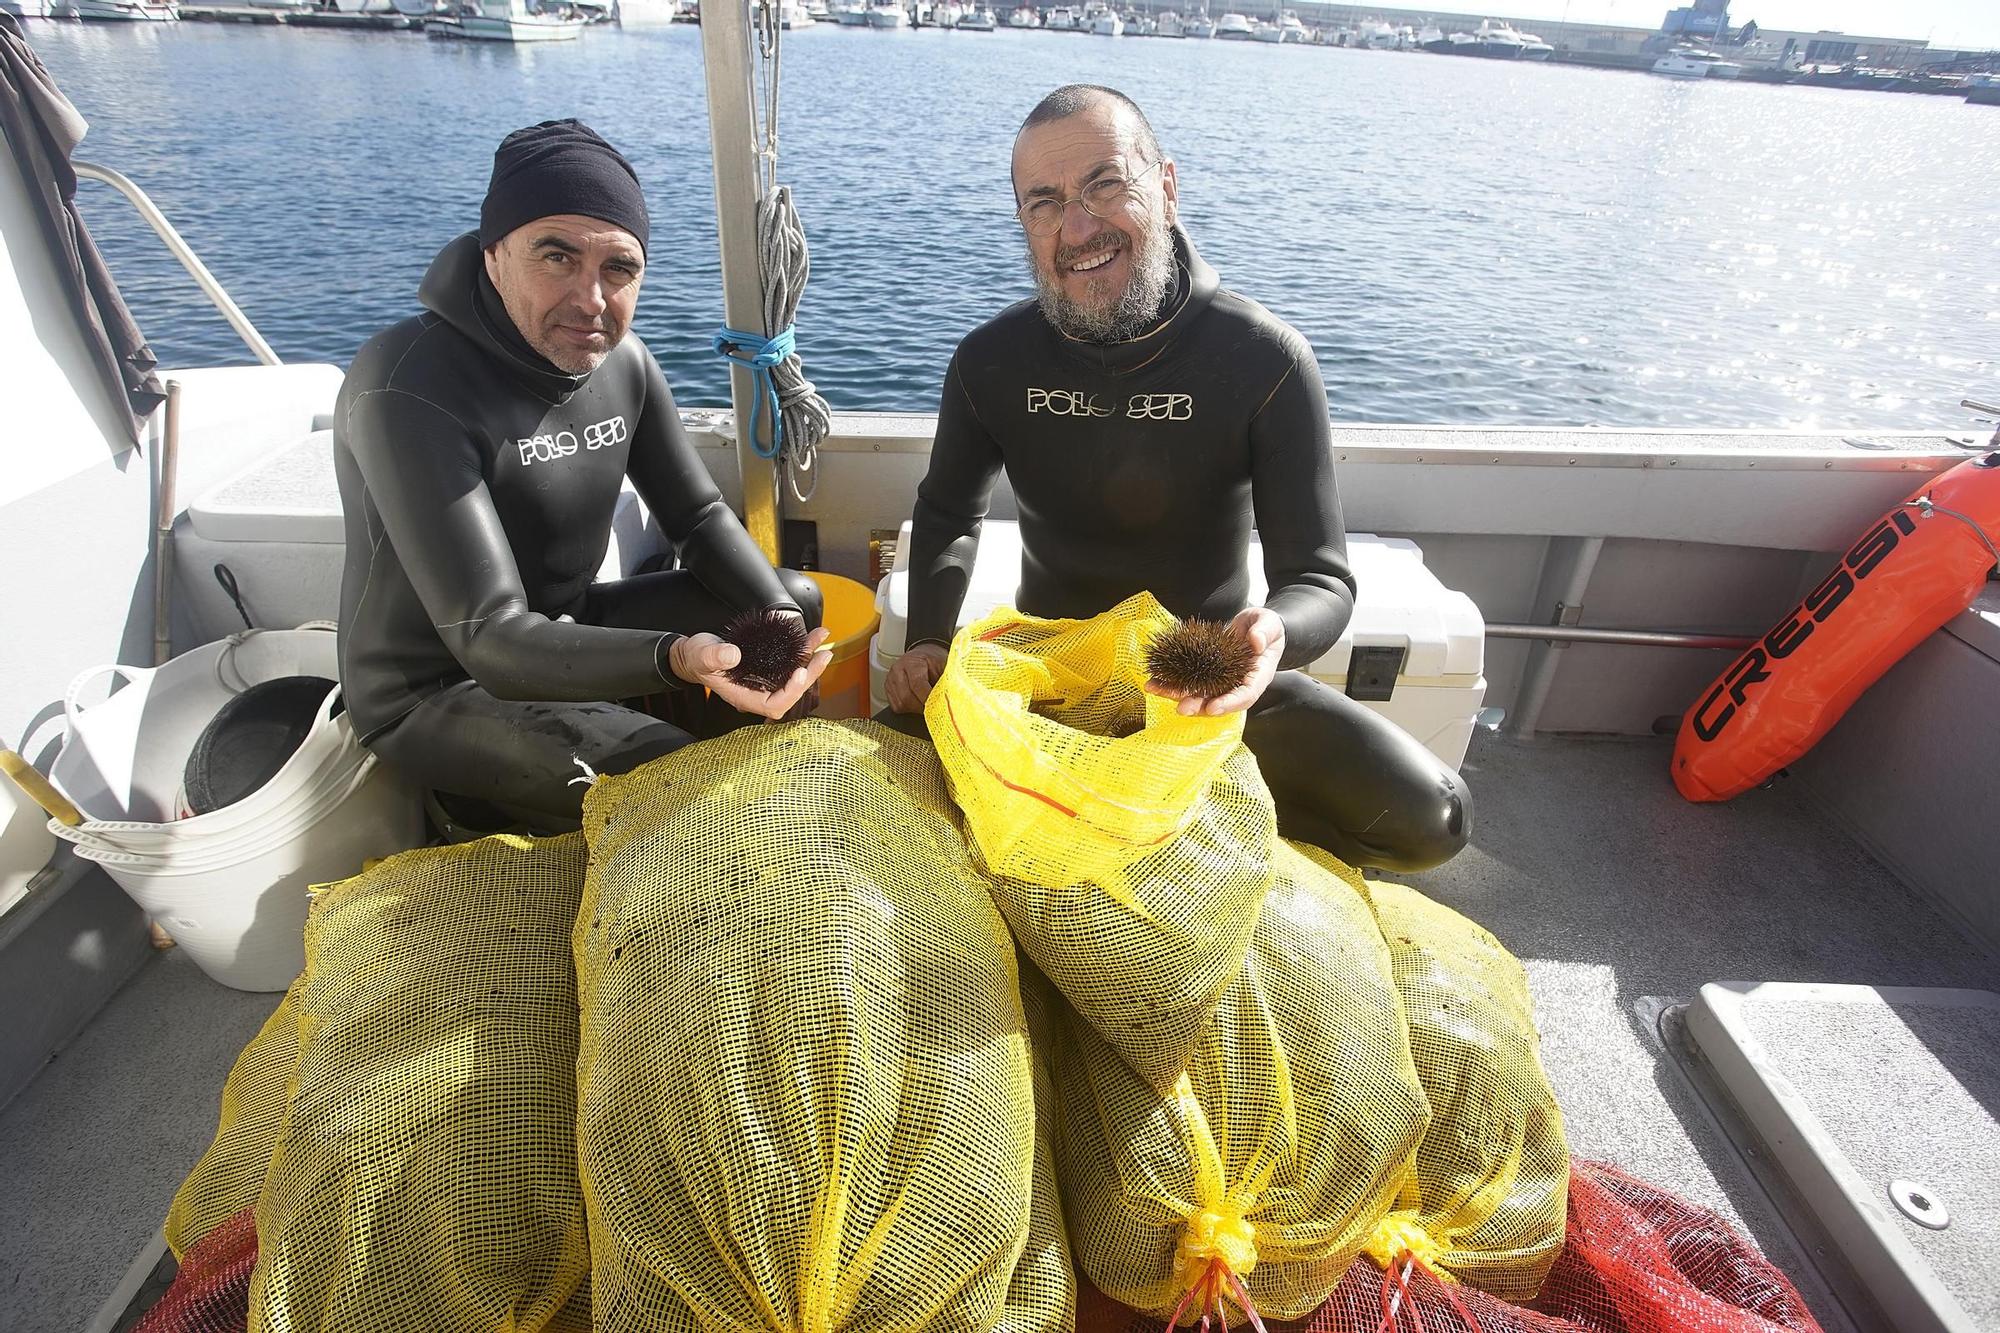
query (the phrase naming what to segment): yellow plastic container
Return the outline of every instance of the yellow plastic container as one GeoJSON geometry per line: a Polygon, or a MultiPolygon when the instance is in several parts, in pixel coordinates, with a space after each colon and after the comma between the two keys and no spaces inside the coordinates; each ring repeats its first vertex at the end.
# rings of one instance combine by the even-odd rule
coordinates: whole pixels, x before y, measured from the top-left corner
{"type": "Polygon", "coordinates": [[[807,571],[807,575],[820,587],[824,604],[823,623],[832,633],[827,645],[834,657],[819,681],[821,700],[816,716],[832,719],[869,717],[874,711],[869,687],[868,648],[880,621],[872,590],[858,581],[819,571],[807,571]]]}

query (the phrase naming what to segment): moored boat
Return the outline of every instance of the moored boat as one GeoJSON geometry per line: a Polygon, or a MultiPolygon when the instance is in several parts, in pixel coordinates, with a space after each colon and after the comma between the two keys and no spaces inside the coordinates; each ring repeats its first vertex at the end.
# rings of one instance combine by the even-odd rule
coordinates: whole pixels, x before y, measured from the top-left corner
{"type": "Polygon", "coordinates": [[[126,22],[160,22],[175,21],[180,18],[178,6],[171,0],[70,0],[70,12],[78,19],[93,21],[126,22]]]}
{"type": "Polygon", "coordinates": [[[1216,24],[1213,35],[1218,40],[1242,41],[1253,40],[1255,31],[1249,19],[1243,14],[1227,11],[1216,24]]]}
{"type": "Polygon", "coordinates": [[[1651,72],[1669,77],[1684,79],[1735,79],[1741,74],[1743,68],[1708,49],[1684,46],[1676,48],[1653,64],[1651,72]]]}

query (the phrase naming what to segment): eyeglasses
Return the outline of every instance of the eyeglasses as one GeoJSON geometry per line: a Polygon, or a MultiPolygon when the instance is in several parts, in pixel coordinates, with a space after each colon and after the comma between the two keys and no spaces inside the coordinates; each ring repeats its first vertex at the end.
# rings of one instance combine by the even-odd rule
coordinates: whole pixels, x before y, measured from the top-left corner
{"type": "Polygon", "coordinates": [[[1087,184],[1077,197],[1070,199],[1038,198],[1020,206],[1016,211],[1022,227],[1034,236],[1049,236],[1061,230],[1071,203],[1079,204],[1092,217],[1104,219],[1123,204],[1134,185],[1165,163],[1162,157],[1131,178],[1115,175],[1101,176],[1087,184]]]}

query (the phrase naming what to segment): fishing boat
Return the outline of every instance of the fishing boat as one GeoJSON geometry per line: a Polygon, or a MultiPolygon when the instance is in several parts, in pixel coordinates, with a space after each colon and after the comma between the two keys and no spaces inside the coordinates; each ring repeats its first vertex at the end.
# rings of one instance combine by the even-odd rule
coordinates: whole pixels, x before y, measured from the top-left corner
{"type": "MultiPolygon", "coordinates": [[[[1431,742],[1452,746],[1479,804],[1471,845],[1451,863],[1413,878],[1425,895],[1470,913],[1527,962],[1544,1058],[1578,1150],[1629,1165],[1745,1230],[1795,1283],[1827,1331],[1973,1328],[1967,1308],[1991,1297],[1992,1267],[1928,1247],[1946,1210],[1962,1236],[1984,1234],[1999,1042],[2000,822],[1992,819],[1992,757],[2000,748],[2000,590],[1989,589],[1925,638],[1788,774],[1725,805],[1690,806],[1671,787],[1667,731],[1706,700],[1754,697],[1765,644],[1799,641],[1801,592],[1849,584],[1901,526],[1956,521],[1904,502],[1989,447],[1995,406],[1974,407],[1988,418],[1974,437],[1957,432],[1726,431],[1335,425],[1332,443],[1352,551],[1373,564],[1383,618],[1343,641],[1342,688],[1382,709],[1443,692],[1453,701],[1431,742]]],[[[208,572],[224,560],[267,626],[295,626],[336,614],[344,529],[325,427],[343,376],[339,366],[284,362],[171,226],[162,234],[244,341],[253,365],[171,368],[173,412],[146,409],[134,440],[128,390],[95,359],[95,328],[68,299],[75,276],[45,240],[13,148],[0,181],[0,356],[7,358],[16,456],[0,480],[1,599],[16,652],[0,660],[5,742],[47,765],[39,741],[106,696],[72,693],[76,673],[156,640],[178,655],[226,644],[243,624],[208,572]],[[178,491],[153,480],[172,456],[178,491]]],[[[227,990],[149,942],[145,917],[99,866],[48,837],[24,787],[0,814],[0,1171],[20,1221],[9,1257],[30,1329],[121,1325],[173,1269],[158,1239],[136,1246],[211,1133],[224,1074],[278,998],[227,990]],[[37,1274],[86,1274],[81,1308],[67,1289],[34,1306],[37,1274]]],[[[778,518],[813,525],[826,565],[865,577],[877,534],[897,532],[926,469],[934,416],[835,412],[814,497],[777,512],[775,477],[753,433],[751,377],[740,375],[732,408],[682,414],[702,460],[754,531],[778,518]]],[[[712,126],[718,196],[755,200],[756,142],[747,81],[712,126]]],[[[759,293],[754,207],[719,214],[724,282],[759,293]]],[[[1003,480],[974,579],[1013,596],[1003,532],[1017,515],[1003,480]]],[[[749,23],[711,0],[702,40],[752,68],[749,23]]],[[[139,183],[85,162],[78,171],[159,217],[139,183]]],[[[655,555],[638,523],[619,570],[655,555]]],[[[170,318],[139,301],[141,324],[170,318]]]]}
{"type": "Polygon", "coordinates": [[[1679,79],[1735,79],[1742,73],[1741,66],[1706,48],[1683,46],[1676,48],[1658,59],[1651,68],[1652,73],[1679,79]]]}

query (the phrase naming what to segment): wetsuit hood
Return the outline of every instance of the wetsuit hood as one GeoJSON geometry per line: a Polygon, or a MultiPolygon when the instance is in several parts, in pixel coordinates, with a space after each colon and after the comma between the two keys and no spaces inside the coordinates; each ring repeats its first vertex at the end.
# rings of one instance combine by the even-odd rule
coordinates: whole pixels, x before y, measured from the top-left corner
{"type": "Polygon", "coordinates": [[[1118,375],[1151,363],[1195,324],[1212,302],[1220,285],[1216,271],[1198,254],[1185,232],[1176,223],[1170,227],[1175,263],[1175,281],[1163,304],[1161,317],[1150,330],[1131,339],[1107,344],[1073,338],[1052,326],[1051,330],[1067,353],[1087,363],[1092,369],[1118,375]]]}
{"type": "Polygon", "coordinates": [[[434,259],[419,287],[419,302],[500,362],[514,378],[551,403],[563,403],[585,383],[589,375],[573,375],[557,367],[533,349],[521,335],[486,272],[476,233],[466,233],[449,242],[434,259]]]}

